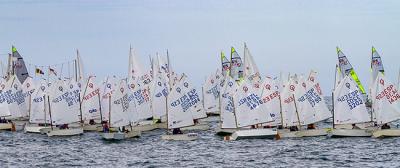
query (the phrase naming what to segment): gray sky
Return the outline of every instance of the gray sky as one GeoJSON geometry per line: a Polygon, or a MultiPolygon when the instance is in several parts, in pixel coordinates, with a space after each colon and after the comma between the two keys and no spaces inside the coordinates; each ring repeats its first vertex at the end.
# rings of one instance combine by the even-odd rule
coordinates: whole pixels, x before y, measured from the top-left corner
{"type": "Polygon", "coordinates": [[[246,42],[262,74],[276,76],[280,72],[303,73],[308,74],[309,70],[313,69],[319,72],[319,78],[326,95],[332,88],[334,77],[334,69],[337,58],[335,46],[339,46],[349,58],[365,87],[369,83],[370,69],[371,45],[375,46],[382,57],[387,76],[396,83],[400,59],[400,1],[358,0],[342,0],[322,1],[318,0],[298,1],[285,0],[267,1],[235,0],[231,1],[221,0],[190,0],[174,1],[170,0],[116,1],[60,1],[2,1],[0,3],[0,55],[2,61],[6,61],[5,53],[10,52],[11,45],[15,45],[27,62],[38,65],[54,64],[73,59],[75,55],[75,49],[79,49],[87,72],[102,77],[108,74],[115,74],[119,76],[127,76],[129,44],[135,48],[145,66],[149,67],[149,56],[158,52],[164,54],[168,48],[173,68],[177,71],[187,73],[194,83],[199,87],[206,76],[220,67],[219,51],[223,50],[229,56],[230,46],[234,46],[242,55],[243,51],[243,42],[246,42]]]}

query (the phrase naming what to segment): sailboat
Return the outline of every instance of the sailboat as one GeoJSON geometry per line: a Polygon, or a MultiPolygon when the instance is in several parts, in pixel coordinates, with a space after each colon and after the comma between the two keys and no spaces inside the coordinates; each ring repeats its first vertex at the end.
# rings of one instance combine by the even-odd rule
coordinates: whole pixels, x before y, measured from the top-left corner
{"type": "Polygon", "coordinates": [[[49,110],[51,125],[51,129],[45,133],[49,136],[65,136],[78,135],[83,133],[83,129],[80,124],[74,125],[71,124],[80,122],[80,109],[79,105],[80,101],[79,102],[80,96],[80,89],[75,81],[71,80],[67,83],[62,80],[57,80],[49,89],[49,93],[47,101],[48,101],[49,110]]]}
{"type": "Polygon", "coordinates": [[[130,96],[131,93],[129,91],[126,80],[121,80],[117,88],[113,94],[109,98],[109,109],[105,110],[109,112],[108,119],[108,123],[110,127],[114,128],[118,128],[118,131],[109,130],[108,132],[103,132],[102,135],[103,139],[108,140],[121,140],[134,137],[138,137],[141,135],[141,131],[136,131],[131,128],[133,124],[138,121],[138,116],[134,102],[130,96]],[[130,128],[124,128],[128,126],[130,128]]]}
{"type": "Polygon", "coordinates": [[[7,117],[11,116],[11,111],[10,113],[9,105],[10,93],[5,91],[11,86],[7,86],[12,84],[9,82],[4,81],[2,78],[0,81],[1,82],[0,85],[0,130],[11,130],[16,127],[15,126],[13,123],[8,121],[5,117],[7,117]]]}
{"type": "Polygon", "coordinates": [[[150,131],[158,127],[153,123],[152,118],[153,116],[151,106],[151,95],[150,91],[152,80],[150,73],[144,70],[140,63],[140,62],[132,47],[130,47],[129,55],[128,74],[128,81],[127,79],[129,89],[133,92],[133,99],[135,102],[137,110],[139,113],[139,122],[134,126],[134,130],[143,131],[150,131]]]}
{"type": "Polygon", "coordinates": [[[375,87],[372,108],[375,115],[374,121],[378,124],[379,128],[373,131],[373,137],[379,138],[386,137],[396,137],[400,136],[400,129],[393,129],[383,128],[392,122],[396,121],[400,119],[400,94],[395,85],[388,80],[386,78],[382,73],[378,73],[374,86],[375,87]]]}
{"type": "Polygon", "coordinates": [[[234,111],[235,110],[234,106],[233,97],[237,91],[238,85],[233,78],[232,79],[229,75],[225,77],[225,80],[223,86],[224,86],[221,90],[220,96],[219,101],[220,99],[219,105],[220,103],[220,122],[219,127],[216,128],[216,134],[224,136],[233,134],[235,131],[239,130],[237,127],[236,121],[236,117],[234,111]]]}
{"type": "Polygon", "coordinates": [[[298,79],[298,83],[296,87],[294,96],[296,105],[296,109],[298,113],[299,117],[299,122],[301,126],[305,125],[310,126],[315,128],[300,129],[296,135],[299,137],[305,137],[324,136],[328,134],[327,131],[330,129],[322,129],[315,127],[316,123],[327,119],[333,117],[327,106],[323,98],[322,91],[319,84],[316,79],[316,72],[312,71],[306,82],[302,76],[298,79]]]}
{"type": "Polygon", "coordinates": [[[198,120],[207,118],[207,115],[203,107],[203,106],[200,95],[198,91],[189,81],[186,75],[184,74],[183,74],[180,80],[183,84],[182,90],[184,93],[186,92],[192,101],[191,102],[189,111],[192,113],[193,120],[195,125],[194,126],[184,127],[180,129],[182,130],[206,130],[210,129],[208,123],[202,123],[198,120]]]}
{"type": "Polygon", "coordinates": [[[236,131],[230,136],[228,140],[251,139],[256,138],[269,139],[273,139],[276,137],[277,133],[276,129],[261,128],[257,128],[258,124],[262,124],[267,123],[273,121],[272,117],[267,112],[265,109],[265,106],[262,106],[263,102],[259,94],[258,88],[254,87],[248,79],[244,79],[233,97],[234,111],[236,119],[237,128],[253,127],[253,129],[243,129],[236,131]]]}
{"type": "Polygon", "coordinates": [[[167,107],[167,129],[174,129],[172,133],[168,132],[160,137],[164,140],[181,140],[188,141],[195,140],[199,137],[197,133],[183,133],[179,132],[180,128],[191,126],[195,125],[192,110],[193,110],[192,106],[195,102],[199,101],[199,95],[195,94],[192,94],[192,91],[187,91],[187,89],[184,89],[184,80],[180,80],[174,85],[172,87],[168,95],[167,100],[166,109],[167,107]],[[176,134],[173,133],[176,132],[176,134]]]}
{"type": "Polygon", "coordinates": [[[203,94],[203,103],[204,109],[208,115],[216,115],[220,114],[219,107],[219,100],[220,86],[221,74],[219,70],[216,70],[218,71],[214,73],[209,76],[206,80],[202,88],[203,94]]]}
{"type": "Polygon", "coordinates": [[[358,85],[350,76],[345,76],[340,82],[338,86],[335,89],[333,93],[333,130],[331,131],[329,136],[334,137],[370,137],[372,134],[372,130],[358,128],[356,124],[360,123],[364,123],[371,122],[371,117],[366,108],[362,93],[359,89],[358,85]],[[339,125],[348,125],[353,124],[353,128],[341,127],[339,125]]]}
{"type": "Polygon", "coordinates": [[[97,85],[95,79],[97,78],[94,76],[89,76],[82,89],[83,93],[82,92],[81,105],[81,123],[85,125],[83,127],[84,131],[96,131],[100,129],[102,129],[100,124],[102,121],[101,102],[100,89],[97,85]]]}
{"type": "Polygon", "coordinates": [[[48,97],[48,84],[46,80],[41,80],[38,85],[34,91],[30,96],[29,115],[29,122],[24,128],[24,132],[27,133],[41,133],[42,128],[43,129],[48,128],[48,130],[51,130],[50,125],[50,117],[49,113],[47,95],[48,97]]]}

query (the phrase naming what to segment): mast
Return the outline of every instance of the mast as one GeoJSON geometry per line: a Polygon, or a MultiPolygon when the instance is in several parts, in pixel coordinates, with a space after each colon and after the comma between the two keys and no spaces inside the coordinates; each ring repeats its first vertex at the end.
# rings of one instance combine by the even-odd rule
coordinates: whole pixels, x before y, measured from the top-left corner
{"type": "MultiPolygon", "coordinates": [[[[81,91],[79,94],[80,108],[80,119],[82,124],[84,124],[83,118],[82,105],[84,99],[82,100],[80,100],[81,96],[81,91]]],[[[86,84],[83,94],[83,96],[85,96],[85,92],[86,93],[90,78],[92,77],[90,76],[87,81],[86,84]]]]}
{"type": "Polygon", "coordinates": [[[109,127],[111,127],[111,93],[109,96],[109,127]]]}
{"type": "Polygon", "coordinates": [[[46,118],[47,120],[46,111],[46,97],[47,96],[43,95],[43,105],[44,119],[45,126],[47,126],[47,123],[46,120],[47,122],[46,118]]]}
{"type": "Polygon", "coordinates": [[[100,120],[102,124],[103,119],[102,116],[103,118],[102,114],[101,101],[100,91],[98,94],[98,101],[100,116],[100,120]]]}
{"type": "Polygon", "coordinates": [[[48,106],[49,110],[50,122],[51,129],[53,130],[52,118],[51,111],[50,101],[49,96],[47,96],[48,100],[48,106]]]}
{"type": "Polygon", "coordinates": [[[299,131],[301,128],[301,126],[299,114],[297,108],[296,100],[294,94],[292,94],[293,99],[295,107],[295,109],[298,121],[299,127],[299,131]]]}
{"type": "Polygon", "coordinates": [[[335,77],[337,77],[338,69],[338,64],[336,64],[335,74],[334,85],[332,92],[332,116],[333,120],[332,124],[332,128],[335,128],[335,123],[334,125],[335,121],[335,117],[334,119],[335,111],[335,106],[334,108],[335,103],[334,100],[335,102],[334,97],[334,92],[336,88],[337,80],[339,80],[335,77]]]}

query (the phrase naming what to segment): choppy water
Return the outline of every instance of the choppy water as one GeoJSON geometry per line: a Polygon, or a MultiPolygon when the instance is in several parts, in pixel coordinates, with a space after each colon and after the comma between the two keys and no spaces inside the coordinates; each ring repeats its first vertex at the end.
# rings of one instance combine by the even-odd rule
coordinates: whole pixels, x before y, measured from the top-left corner
{"type": "Polygon", "coordinates": [[[163,129],[145,133],[141,137],[120,142],[107,142],[102,140],[99,134],[92,132],[80,136],[68,137],[49,137],[37,134],[25,134],[21,132],[0,132],[0,161],[1,167],[74,167],[80,166],[89,167],[400,167],[400,162],[400,138],[379,139],[369,138],[352,138],[332,139],[324,137],[295,139],[269,140],[257,140],[223,141],[221,137],[216,136],[212,131],[199,132],[200,138],[196,141],[188,142],[166,141],[161,140],[160,135],[164,133],[163,129]]]}
{"type": "MultiPolygon", "coordinates": [[[[143,133],[141,137],[119,142],[109,142],[103,141],[98,133],[92,132],[79,136],[69,137],[49,137],[37,134],[25,134],[21,132],[0,132],[0,167],[129,167],[400,167],[400,138],[377,139],[371,138],[349,138],[333,139],[324,137],[272,140],[257,140],[223,141],[222,137],[216,136],[212,130],[202,132],[198,132],[200,137],[198,140],[189,142],[167,141],[161,140],[160,135],[164,134],[165,130],[157,130],[143,133]]],[[[211,123],[213,128],[217,125],[216,121],[211,123]]]]}

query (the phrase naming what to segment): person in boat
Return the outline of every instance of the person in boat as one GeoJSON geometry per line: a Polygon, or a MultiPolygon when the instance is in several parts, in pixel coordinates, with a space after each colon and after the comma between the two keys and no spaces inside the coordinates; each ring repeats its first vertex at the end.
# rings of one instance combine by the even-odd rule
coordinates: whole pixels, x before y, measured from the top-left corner
{"type": "Polygon", "coordinates": [[[59,129],[68,129],[68,127],[69,129],[68,124],[63,124],[59,126],[59,129]]]}
{"type": "Polygon", "coordinates": [[[173,132],[173,135],[179,134],[183,134],[181,130],[179,129],[181,128],[174,128],[172,134],[173,132]]]}
{"type": "Polygon", "coordinates": [[[91,119],[90,121],[89,119],[89,125],[95,125],[96,124],[94,120],[95,119],[91,119]]]}
{"type": "Polygon", "coordinates": [[[298,131],[298,127],[296,126],[292,126],[288,129],[291,131],[298,131]]]}
{"type": "Polygon", "coordinates": [[[104,121],[103,124],[103,132],[105,133],[109,132],[109,129],[108,122],[104,121]]]}
{"type": "Polygon", "coordinates": [[[308,130],[311,130],[316,129],[315,124],[308,124],[307,127],[308,130]]]}
{"type": "Polygon", "coordinates": [[[362,129],[355,124],[352,124],[352,129],[362,129]]]}
{"type": "Polygon", "coordinates": [[[391,127],[386,123],[382,125],[381,128],[382,129],[390,129],[391,127]]]}

